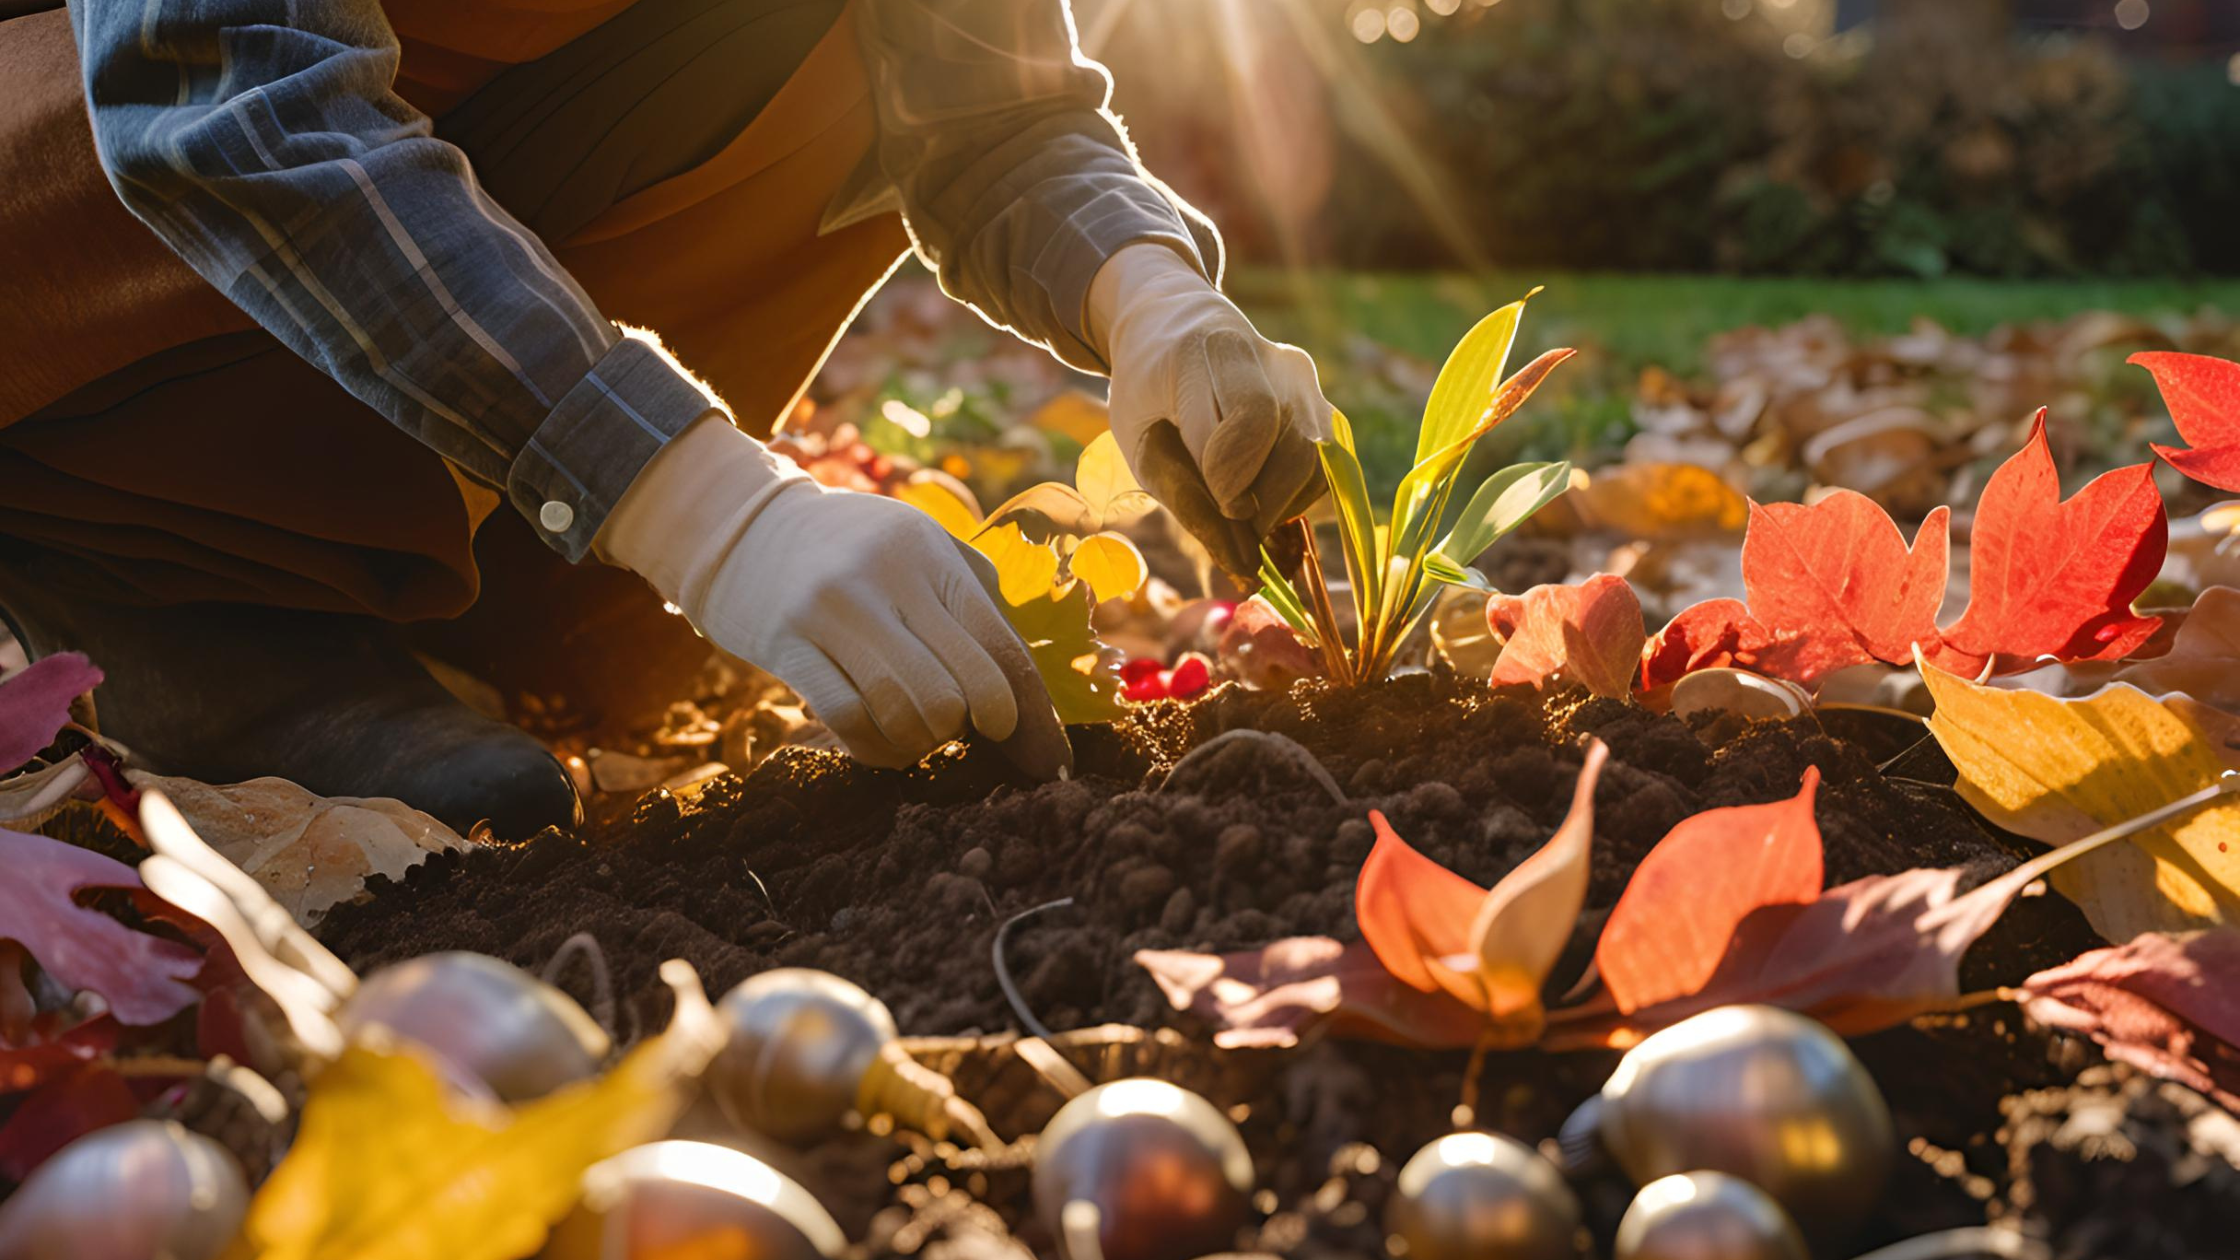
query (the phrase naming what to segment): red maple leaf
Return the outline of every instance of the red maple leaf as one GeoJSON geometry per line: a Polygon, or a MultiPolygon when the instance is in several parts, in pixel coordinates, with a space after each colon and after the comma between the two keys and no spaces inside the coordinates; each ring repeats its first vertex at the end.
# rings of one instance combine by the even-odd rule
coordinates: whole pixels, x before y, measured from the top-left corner
{"type": "Polygon", "coordinates": [[[1753,505],[1742,555],[1746,602],[1727,599],[1701,603],[1681,612],[1644,650],[1642,688],[1656,689],[1695,669],[1730,664],[1809,685],[1836,668],[1873,661],[1910,665],[1916,644],[1928,659],[1953,672],[1973,675],[1990,662],[1999,673],[2027,668],[2038,658],[2112,660],[2128,655],[2149,639],[2161,621],[2133,613],[2131,604],[2158,573],[2168,542],[2167,520],[2148,463],[2111,470],[2064,502],[2040,410],[2028,442],[1990,477],[1979,500],[1971,532],[1970,605],[1948,630],[1935,622],[1949,564],[1948,513],[1942,507],[1929,514],[1910,548],[1884,510],[1862,495],[1841,490],[1812,505],[1753,505]]]}
{"type": "Polygon", "coordinates": [[[1992,475],[1980,497],[1971,536],[1970,603],[1959,621],[1942,633],[1940,649],[1928,654],[1938,666],[1964,675],[1978,673],[1987,660],[1996,660],[1998,672],[2012,672],[2045,655],[2063,660],[2116,660],[2139,648],[2153,634],[2161,619],[2136,616],[2130,604],[2159,573],[2167,547],[2168,523],[2149,462],[2103,473],[2065,502],[2045,433],[2045,412],[2040,409],[2028,444],[1992,475]]]}
{"type": "Polygon", "coordinates": [[[2153,376],[2180,434],[2191,449],[2154,445],[2154,451],[2173,467],[2190,478],[2227,491],[2240,491],[2240,364],[2206,356],[2169,352],[2145,352],[2133,355],[2127,362],[2146,368],[2153,376]]]}

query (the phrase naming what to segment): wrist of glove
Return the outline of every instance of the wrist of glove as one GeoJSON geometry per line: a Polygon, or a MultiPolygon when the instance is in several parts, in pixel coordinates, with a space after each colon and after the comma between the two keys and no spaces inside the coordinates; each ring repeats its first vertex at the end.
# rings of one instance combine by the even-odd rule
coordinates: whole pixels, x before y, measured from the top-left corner
{"type": "Polygon", "coordinates": [[[1276,525],[1305,511],[1325,489],[1314,441],[1329,436],[1331,408],[1322,395],[1312,359],[1298,348],[1270,342],[1182,256],[1163,245],[1147,243],[1125,247],[1105,262],[1089,293],[1089,331],[1111,368],[1110,414],[1113,433],[1137,480],[1176,515],[1229,573],[1248,580],[1257,571],[1259,544],[1276,525]]]}
{"type": "Polygon", "coordinates": [[[1023,770],[1051,778],[1070,765],[1070,750],[1026,648],[999,612],[996,575],[989,564],[913,507],[879,496],[828,489],[714,413],[688,427],[649,462],[612,512],[594,544],[601,556],[641,575],[716,645],[770,672],[795,690],[858,759],[878,766],[906,767],[969,727],[1002,742],[1023,770]]]}

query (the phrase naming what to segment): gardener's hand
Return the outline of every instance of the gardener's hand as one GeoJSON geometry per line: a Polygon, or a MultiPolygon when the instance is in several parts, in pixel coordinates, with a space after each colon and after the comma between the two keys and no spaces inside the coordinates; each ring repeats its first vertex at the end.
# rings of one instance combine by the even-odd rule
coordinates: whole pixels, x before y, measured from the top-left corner
{"type": "Polygon", "coordinates": [[[905,767],[971,727],[1004,745],[1021,768],[1047,779],[1070,767],[1070,748],[1026,648],[1000,613],[994,568],[915,508],[880,496],[825,488],[717,415],[696,422],[650,461],[607,520],[596,541],[601,555],[642,575],[716,645],[765,669],[792,687],[858,759],[878,766],[905,767]]]}
{"type": "Polygon", "coordinates": [[[1180,519],[1230,573],[1245,578],[1257,571],[1259,544],[1276,525],[1305,511],[1324,490],[1315,440],[1329,436],[1332,407],[1322,396],[1312,359],[1298,348],[1270,342],[1180,254],[1159,243],[1126,246],[1106,261],[1091,284],[1088,330],[1111,368],[1110,412],[1113,432],[1138,481],[1180,519]]]}

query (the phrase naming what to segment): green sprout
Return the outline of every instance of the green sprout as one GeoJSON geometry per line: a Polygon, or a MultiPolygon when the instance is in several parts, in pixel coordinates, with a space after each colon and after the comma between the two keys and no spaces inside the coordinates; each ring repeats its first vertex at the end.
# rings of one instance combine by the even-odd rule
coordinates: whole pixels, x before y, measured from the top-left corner
{"type": "Polygon", "coordinates": [[[1297,524],[1305,553],[1296,585],[1266,548],[1261,552],[1262,597],[1323,656],[1331,677],[1346,683],[1377,679],[1389,673],[1400,645],[1429,608],[1442,584],[1492,590],[1466,563],[1567,489],[1570,469],[1566,462],[1516,464],[1490,474],[1455,512],[1450,510],[1467,456],[1478,441],[1517,410],[1572,349],[1549,350],[1507,379],[1502,378],[1528,295],[1483,318],[1454,348],[1435,381],[1419,432],[1414,465],[1398,487],[1387,527],[1377,525],[1350,423],[1341,412],[1332,414],[1333,437],[1316,443],[1331,490],[1355,617],[1354,641],[1347,643],[1328,589],[1311,526],[1297,524]]]}

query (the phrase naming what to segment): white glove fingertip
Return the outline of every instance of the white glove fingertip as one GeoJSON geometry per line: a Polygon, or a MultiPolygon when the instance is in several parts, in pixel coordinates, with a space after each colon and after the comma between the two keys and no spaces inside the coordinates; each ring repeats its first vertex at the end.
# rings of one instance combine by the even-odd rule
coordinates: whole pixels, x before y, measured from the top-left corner
{"type": "Polygon", "coordinates": [[[855,759],[881,768],[904,768],[916,762],[882,734],[864,700],[844,671],[821,653],[810,649],[807,654],[796,656],[774,672],[800,696],[812,715],[835,735],[855,759]]]}

